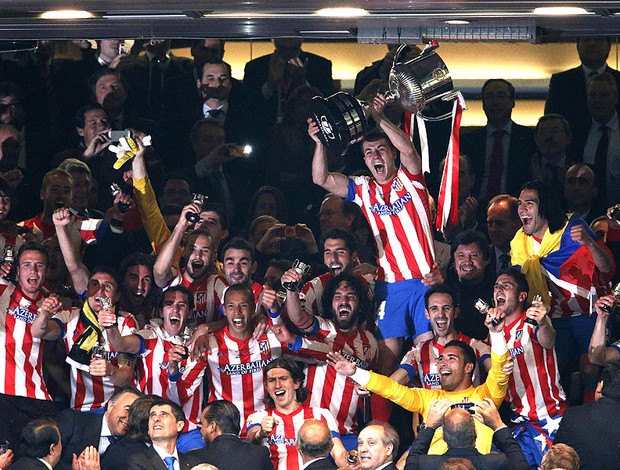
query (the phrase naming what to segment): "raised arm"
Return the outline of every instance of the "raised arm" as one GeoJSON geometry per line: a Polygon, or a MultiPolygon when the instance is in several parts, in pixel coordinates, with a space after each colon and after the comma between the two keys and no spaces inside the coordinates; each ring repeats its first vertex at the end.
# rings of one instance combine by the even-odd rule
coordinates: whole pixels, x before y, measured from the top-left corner
{"type": "Polygon", "coordinates": [[[548,310],[543,303],[535,300],[526,312],[526,317],[534,320],[539,324],[536,334],[537,339],[539,344],[546,349],[550,349],[554,347],[556,334],[555,330],[552,324],[551,320],[547,314],[548,310]]]}
{"type": "Polygon", "coordinates": [[[62,330],[56,321],[51,320],[51,317],[61,309],[62,305],[57,294],[52,294],[43,300],[40,311],[36,316],[32,324],[31,333],[33,337],[45,340],[54,340],[59,339],[62,330]]]}
{"type": "Polygon", "coordinates": [[[609,314],[603,307],[612,308],[616,302],[615,296],[608,295],[599,298],[595,304],[595,308],[597,317],[594,329],[591,338],[588,357],[591,362],[596,365],[603,365],[620,360],[620,351],[616,348],[607,346],[606,341],[606,327],[609,314]]]}
{"type": "Polygon", "coordinates": [[[81,294],[87,290],[89,275],[88,270],[81,260],[79,253],[79,249],[71,239],[69,231],[69,225],[71,222],[71,215],[69,210],[65,208],[55,209],[52,218],[55,226],[58,239],[65,263],[72,280],[73,286],[76,293],[81,294]]]}
{"type": "Polygon", "coordinates": [[[377,124],[383,130],[400,154],[401,163],[413,174],[419,174],[422,170],[422,164],[421,159],[414,147],[409,137],[397,126],[393,123],[385,116],[384,111],[387,102],[383,94],[378,93],[373,99],[372,105],[370,107],[370,114],[377,124]]]}
{"type": "MultiPolygon", "coordinates": [[[[298,290],[292,291],[287,290],[286,292],[287,296],[285,306],[287,315],[294,325],[299,328],[302,332],[307,333],[313,329],[316,321],[313,315],[307,312],[303,306],[300,299],[298,290]]],[[[297,283],[298,286],[302,279],[302,275],[294,269],[290,269],[284,273],[281,279],[282,284],[289,282],[297,283]]]]}
{"type": "Polygon", "coordinates": [[[602,246],[594,240],[593,240],[584,225],[576,224],[571,229],[570,233],[572,240],[586,246],[590,252],[597,268],[603,273],[610,273],[615,269],[613,257],[608,248],[602,246]]]}
{"type": "Polygon", "coordinates": [[[341,197],[346,197],[348,194],[348,179],[344,174],[329,171],[328,167],[327,154],[326,149],[318,137],[319,128],[317,123],[311,117],[308,121],[308,134],[315,142],[315,148],[312,163],[312,178],[314,183],[328,191],[341,197]]]}
{"type": "Polygon", "coordinates": [[[201,213],[201,207],[196,204],[192,203],[183,208],[178,221],[174,229],[170,238],[166,241],[158,255],[154,265],[153,271],[156,284],[159,287],[164,287],[172,276],[172,265],[184,234],[186,230],[192,223],[186,219],[187,212],[201,213]]]}

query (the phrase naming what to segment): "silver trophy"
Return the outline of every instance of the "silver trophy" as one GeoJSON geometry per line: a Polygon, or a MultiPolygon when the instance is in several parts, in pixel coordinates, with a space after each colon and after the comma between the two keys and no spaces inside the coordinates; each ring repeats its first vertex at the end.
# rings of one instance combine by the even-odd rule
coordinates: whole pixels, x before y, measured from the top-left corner
{"type": "MultiPolygon", "coordinates": [[[[479,298],[478,298],[474,306],[481,314],[488,315],[490,306],[483,300],[479,298]]],[[[502,319],[498,318],[494,318],[490,321],[494,327],[496,327],[501,323],[502,319]]]]}
{"type": "MultiPolygon", "coordinates": [[[[533,297],[532,301],[532,305],[537,304],[541,304],[542,306],[542,297],[538,294],[533,297]]],[[[526,317],[524,321],[524,322],[532,325],[536,327],[539,326],[538,322],[534,319],[526,317]]]]}
{"type": "MultiPolygon", "coordinates": [[[[433,41],[428,44],[418,57],[406,62],[398,62],[401,53],[408,45],[402,44],[395,55],[388,79],[389,90],[384,94],[387,100],[393,102],[398,102],[403,109],[420,116],[429,121],[436,121],[451,118],[451,112],[435,117],[424,116],[421,112],[430,103],[437,100],[451,101],[460,97],[460,92],[454,90],[451,76],[445,63],[435,51],[439,44],[433,41]]],[[[319,138],[326,147],[337,148],[343,155],[349,146],[361,140],[366,131],[367,125],[365,108],[367,104],[344,92],[338,92],[326,98],[315,96],[311,101],[311,111],[320,129],[319,138]]]]}
{"type": "MultiPolygon", "coordinates": [[[[208,198],[204,195],[197,193],[193,193],[192,199],[192,203],[197,204],[202,207],[208,198]]],[[[195,223],[199,222],[200,218],[200,213],[188,212],[186,215],[186,219],[190,222],[195,223]]]]}
{"type": "Polygon", "coordinates": [[[105,348],[105,344],[102,342],[96,342],[91,351],[91,358],[94,359],[105,359],[105,355],[106,351],[105,348]]]}
{"type": "MultiPolygon", "coordinates": [[[[296,271],[301,275],[308,275],[311,270],[311,266],[297,259],[293,263],[292,268],[296,271]]],[[[299,288],[299,283],[295,282],[285,282],[281,284],[284,288],[290,291],[297,291],[299,288]]]]}
{"type": "Polygon", "coordinates": [[[601,309],[608,313],[612,313],[615,310],[617,302],[619,302],[620,300],[620,283],[618,283],[612,290],[611,294],[612,294],[615,299],[615,300],[614,304],[610,306],[606,305],[602,305],[601,309]]]}

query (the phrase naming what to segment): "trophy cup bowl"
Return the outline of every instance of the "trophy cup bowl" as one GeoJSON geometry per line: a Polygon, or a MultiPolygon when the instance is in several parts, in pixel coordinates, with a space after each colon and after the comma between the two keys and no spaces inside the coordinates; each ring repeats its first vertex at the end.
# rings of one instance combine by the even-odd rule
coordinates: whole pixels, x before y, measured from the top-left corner
{"type": "MultiPolygon", "coordinates": [[[[400,54],[407,45],[402,44],[395,55],[388,81],[389,90],[384,95],[389,102],[398,102],[403,109],[415,114],[419,113],[425,120],[438,121],[451,117],[451,112],[435,117],[423,116],[421,112],[427,104],[439,99],[450,102],[461,94],[454,90],[452,79],[445,63],[435,51],[438,46],[437,42],[430,42],[418,56],[407,62],[397,62],[400,54]]],[[[319,127],[318,137],[326,147],[340,151],[341,155],[345,154],[349,146],[362,140],[367,128],[366,114],[364,108],[367,104],[344,92],[338,92],[326,98],[317,96],[311,99],[310,108],[313,116],[319,127]]]]}

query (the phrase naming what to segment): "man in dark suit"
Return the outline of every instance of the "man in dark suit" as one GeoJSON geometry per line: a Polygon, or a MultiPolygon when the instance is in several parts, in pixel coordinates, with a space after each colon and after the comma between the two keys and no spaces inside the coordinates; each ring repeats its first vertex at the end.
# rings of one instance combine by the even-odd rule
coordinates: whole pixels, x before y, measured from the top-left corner
{"type": "Polygon", "coordinates": [[[476,180],[472,193],[484,204],[498,194],[506,193],[517,196],[522,185],[530,179],[530,159],[535,150],[533,132],[530,128],[516,124],[511,118],[512,110],[515,105],[515,89],[511,83],[502,79],[492,79],[486,81],[482,88],[482,97],[483,109],[487,118],[487,123],[485,127],[464,131],[461,136],[461,152],[469,156],[476,172],[476,180]]]}
{"type": "Polygon", "coordinates": [[[176,445],[178,437],[185,425],[185,415],[179,404],[163,398],[155,400],[150,409],[148,428],[148,434],[152,445],[143,453],[137,453],[129,456],[125,469],[130,470],[188,470],[199,463],[199,460],[178,452],[176,445]]]}
{"type": "Polygon", "coordinates": [[[578,452],[583,470],[594,469],[612,468],[613,464],[618,462],[618,444],[620,440],[620,425],[617,419],[620,412],[620,363],[616,362],[607,365],[604,369],[596,391],[596,401],[567,409],[554,440],[554,444],[563,443],[572,447],[578,452]],[[601,432],[591,432],[595,429],[601,432]]]}
{"type": "Polygon", "coordinates": [[[216,400],[211,402],[205,407],[201,419],[201,433],[205,442],[207,443],[206,447],[188,452],[188,457],[195,458],[201,462],[209,463],[218,467],[219,470],[235,470],[252,468],[258,470],[272,470],[273,466],[271,462],[268,449],[263,446],[254,445],[244,442],[239,438],[240,428],[240,414],[238,408],[228,400],[216,400]]]}
{"type": "Polygon", "coordinates": [[[25,455],[10,466],[11,469],[24,470],[43,469],[54,468],[60,459],[63,446],[61,439],[60,431],[55,421],[50,418],[39,418],[28,423],[22,431],[20,437],[25,455]]]}
{"type": "Polygon", "coordinates": [[[598,177],[598,186],[599,192],[596,203],[604,207],[608,207],[620,200],[620,127],[617,108],[619,102],[618,83],[610,73],[603,73],[597,75],[589,80],[587,86],[587,109],[590,115],[584,120],[580,121],[574,131],[574,138],[573,151],[579,156],[579,160],[593,166],[594,170],[598,177]]]}
{"type": "MultiPolygon", "coordinates": [[[[581,120],[586,109],[586,82],[592,76],[605,72],[612,74],[620,86],[620,73],[606,65],[612,42],[612,38],[606,37],[582,37],[577,40],[577,50],[581,64],[573,69],[553,74],[550,80],[548,97],[545,106],[545,114],[556,113],[563,115],[574,129],[576,123],[581,120]]],[[[617,108],[620,112],[620,103],[617,108]]]]}
{"type": "Polygon", "coordinates": [[[394,459],[397,454],[400,441],[397,431],[388,423],[376,421],[372,421],[358,434],[358,462],[363,470],[396,470],[394,459]]]}
{"type": "Polygon", "coordinates": [[[328,458],[332,448],[332,437],[331,432],[325,422],[314,419],[307,419],[298,431],[296,446],[303,462],[302,470],[329,470],[337,468],[335,464],[328,458]]]}
{"type": "Polygon", "coordinates": [[[490,249],[489,263],[490,269],[494,271],[495,275],[510,268],[510,243],[516,232],[521,228],[522,224],[517,211],[518,201],[515,197],[505,194],[501,194],[491,199],[487,207],[487,231],[488,237],[491,242],[490,249]]]}
{"type": "Polygon", "coordinates": [[[121,437],[125,435],[128,415],[129,406],[142,394],[132,387],[123,387],[114,393],[106,405],[105,414],[80,412],[69,410],[64,411],[58,418],[58,422],[63,444],[61,460],[58,465],[59,470],[71,470],[73,454],[80,455],[87,446],[94,446],[102,454],[121,437]]]}
{"type": "Polygon", "coordinates": [[[477,470],[499,470],[503,469],[520,470],[526,470],[530,468],[520,447],[513,437],[510,430],[502,421],[495,405],[491,399],[487,398],[468,409],[460,407],[449,398],[445,398],[432,403],[425,423],[421,428],[407,458],[405,470],[435,470],[441,467],[442,463],[451,458],[465,458],[471,461],[477,470]],[[475,447],[476,433],[474,425],[474,418],[484,423],[494,431],[493,442],[501,452],[482,455],[475,447]],[[448,445],[448,449],[444,455],[427,455],[435,430],[443,424],[443,437],[448,445]]]}

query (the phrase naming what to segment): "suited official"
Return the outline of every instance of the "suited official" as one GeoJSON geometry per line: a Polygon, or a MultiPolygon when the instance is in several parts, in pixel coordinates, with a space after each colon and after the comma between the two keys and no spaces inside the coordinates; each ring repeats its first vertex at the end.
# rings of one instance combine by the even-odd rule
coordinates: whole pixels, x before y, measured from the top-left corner
{"type": "Polygon", "coordinates": [[[298,431],[296,446],[303,462],[302,470],[329,470],[337,468],[335,464],[328,458],[332,448],[332,437],[330,429],[325,422],[314,419],[307,419],[298,431]]]}
{"type": "Polygon", "coordinates": [[[66,410],[58,416],[58,423],[62,438],[63,446],[61,458],[57,468],[63,470],[71,470],[73,454],[80,455],[87,446],[95,446],[101,455],[120,438],[125,435],[129,407],[142,393],[131,387],[122,387],[114,393],[107,403],[103,414],[66,410]]]}
{"type": "Polygon", "coordinates": [[[50,468],[55,468],[60,459],[63,446],[59,429],[56,422],[50,418],[38,418],[28,423],[22,430],[20,437],[21,443],[23,447],[24,455],[11,465],[9,465],[10,469],[25,470],[33,470],[37,469],[46,470],[50,468]]]}
{"type": "MultiPolygon", "coordinates": [[[[595,75],[605,72],[612,74],[620,86],[620,72],[611,68],[606,64],[611,48],[611,38],[603,37],[582,37],[577,40],[577,50],[581,64],[574,68],[561,72],[553,74],[550,79],[548,96],[545,105],[545,114],[556,113],[563,115],[574,130],[576,128],[575,124],[582,120],[586,106],[586,83],[591,74],[595,75]]],[[[620,112],[620,103],[616,107],[620,112]]]]}
{"type": "Polygon", "coordinates": [[[394,459],[397,455],[399,443],[399,437],[394,427],[388,423],[377,421],[372,421],[358,434],[358,462],[363,470],[396,470],[394,459]]]}
{"type": "Polygon", "coordinates": [[[243,441],[239,438],[240,429],[240,414],[238,408],[228,400],[216,400],[209,403],[203,411],[201,418],[201,427],[200,431],[206,444],[204,448],[191,451],[187,455],[200,461],[217,466],[219,470],[235,470],[252,468],[254,470],[272,470],[273,467],[267,447],[254,445],[243,441]],[[235,458],[231,459],[234,454],[235,458]]]}
{"type": "Polygon", "coordinates": [[[598,196],[594,202],[601,207],[609,207],[620,200],[620,122],[618,117],[617,106],[620,101],[617,82],[609,73],[602,73],[589,80],[587,87],[587,109],[590,115],[585,121],[581,121],[574,130],[574,137],[573,150],[580,158],[582,162],[593,166],[594,170],[597,175],[598,196]]]}
{"type": "Polygon", "coordinates": [[[438,470],[446,460],[453,458],[464,458],[470,460],[477,470],[500,470],[504,469],[519,470],[526,470],[530,468],[519,445],[513,437],[509,428],[504,425],[492,400],[487,398],[475,405],[475,418],[466,410],[462,408],[451,408],[455,405],[450,398],[434,401],[428,413],[426,423],[422,425],[418,436],[414,442],[406,461],[405,470],[438,470]],[[494,431],[493,442],[501,452],[483,455],[474,447],[476,435],[474,424],[474,419],[482,421],[494,431]],[[443,424],[443,436],[448,445],[448,450],[443,455],[427,455],[435,430],[443,424]]]}
{"type": "Polygon", "coordinates": [[[185,425],[185,416],[180,405],[164,398],[155,399],[150,409],[148,428],[148,435],[152,445],[143,453],[139,453],[129,456],[125,469],[130,470],[188,470],[201,462],[197,459],[178,452],[176,445],[178,437],[185,425]]]}
{"type": "Polygon", "coordinates": [[[472,193],[484,204],[497,194],[506,193],[517,196],[522,185],[531,179],[530,164],[530,159],[535,150],[533,129],[516,124],[511,118],[512,110],[515,105],[515,89],[511,83],[502,79],[492,79],[486,81],[482,88],[483,109],[487,118],[487,126],[465,130],[461,134],[460,152],[469,156],[476,173],[476,181],[473,188],[472,193]],[[503,158],[501,166],[501,176],[497,190],[494,185],[492,158],[495,140],[494,132],[502,132],[501,147],[503,158]]]}

